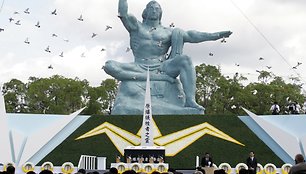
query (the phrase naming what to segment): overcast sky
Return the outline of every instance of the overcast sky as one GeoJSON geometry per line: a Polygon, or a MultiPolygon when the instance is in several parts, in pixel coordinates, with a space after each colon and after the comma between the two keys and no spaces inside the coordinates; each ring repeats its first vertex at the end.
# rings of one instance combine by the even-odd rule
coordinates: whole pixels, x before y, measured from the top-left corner
{"type": "MultiPolygon", "coordinates": [[[[76,77],[89,80],[91,86],[98,86],[103,79],[110,78],[101,68],[107,60],[115,60],[123,62],[133,62],[132,52],[126,52],[126,48],[129,47],[129,40],[128,33],[117,16],[117,10],[118,0],[0,0],[0,28],[4,29],[0,34],[0,82],[7,82],[14,77],[27,83],[29,76],[40,77],[48,77],[57,74],[72,78],[76,77]],[[57,16],[50,14],[56,9],[57,16]],[[84,21],[77,20],[81,14],[84,21]],[[29,14],[23,12],[29,7],[29,14]],[[107,25],[113,28],[105,31],[107,25]],[[9,23],[9,18],[13,18],[15,20],[9,23]],[[39,20],[40,28],[35,26],[39,20]],[[21,25],[15,25],[19,19],[21,25]],[[50,52],[44,50],[49,46],[50,52]],[[25,43],[27,37],[30,44],[25,43]],[[92,33],[98,34],[92,38],[92,33]],[[54,69],[48,69],[51,64],[54,69]],[[63,51],[63,57],[59,56],[63,51]],[[57,37],[51,36],[56,33],[57,37]],[[101,51],[102,47],[106,51],[101,51]]],[[[163,10],[162,25],[167,26],[173,22],[175,26],[187,30],[195,30],[209,32],[228,30],[234,32],[225,44],[219,41],[196,44],[186,44],[183,52],[191,57],[195,66],[203,63],[220,66],[223,74],[233,76],[235,72],[240,73],[252,80],[256,80],[258,75],[257,70],[265,70],[270,71],[286,79],[300,75],[305,83],[306,51],[306,0],[158,0],[163,10]],[[299,63],[303,63],[295,69],[291,69],[299,63]],[[265,60],[258,60],[261,56],[265,60]],[[269,70],[267,66],[273,66],[269,70]],[[210,52],[215,55],[209,56],[210,52]]],[[[129,13],[134,14],[140,21],[142,11],[149,0],[128,0],[129,8],[129,13]]]]}

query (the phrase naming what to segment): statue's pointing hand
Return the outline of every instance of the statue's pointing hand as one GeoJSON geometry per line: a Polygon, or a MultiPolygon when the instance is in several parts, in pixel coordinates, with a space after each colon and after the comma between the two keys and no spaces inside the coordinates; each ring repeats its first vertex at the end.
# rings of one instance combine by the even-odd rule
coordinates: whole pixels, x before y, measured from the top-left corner
{"type": "Polygon", "coordinates": [[[233,33],[230,31],[223,31],[219,33],[221,39],[222,38],[227,38],[233,33]]]}

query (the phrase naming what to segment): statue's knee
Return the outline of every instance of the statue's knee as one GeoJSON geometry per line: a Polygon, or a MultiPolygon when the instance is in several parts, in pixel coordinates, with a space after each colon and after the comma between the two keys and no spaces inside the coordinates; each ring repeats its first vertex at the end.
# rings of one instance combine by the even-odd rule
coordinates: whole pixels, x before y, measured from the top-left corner
{"type": "Polygon", "coordinates": [[[184,66],[191,66],[192,65],[192,61],[190,57],[185,55],[181,55],[180,58],[180,63],[184,66]]]}
{"type": "Polygon", "coordinates": [[[179,34],[183,32],[183,30],[179,28],[174,28],[172,32],[172,34],[175,34],[173,35],[178,34],[179,34]]]}
{"type": "Polygon", "coordinates": [[[115,61],[109,60],[107,60],[105,64],[105,68],[109,68],[113,66],[114,62],[115,61]]]}
{"type": "Polygon", "coordinates": [[[113,60],[110,60],[106,61],[104,68],[104,71],[109,74],[115,73],[116,71],[116,62],[112,61],[113,60]]]}

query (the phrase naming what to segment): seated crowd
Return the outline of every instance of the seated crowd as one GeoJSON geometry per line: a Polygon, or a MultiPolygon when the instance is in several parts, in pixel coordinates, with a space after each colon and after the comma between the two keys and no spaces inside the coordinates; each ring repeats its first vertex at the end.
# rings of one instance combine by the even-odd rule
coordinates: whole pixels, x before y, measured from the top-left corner
{"type": "MultiPolygon", "coordinates": [[[[295,160],[296,164],[291,167],[288,173],[291,174],[306,174],[306,163],[303,155],[302,154],[298,154],[295,156],[295,160]]],[[[252,174],[257,173],[256,170],[255,170],[250,167],[249,170],[242,168],[238,171],[238,174],[252,174]]],[[[170,168],[169,167],[168,172],[159,173],[161,172],[155,171],[150,174],[184,174],[175,170],[175,169],[170,168]]],[[[15,167],[13,166],[8,166],[5,171],[0,172],[0,174],[15,174],[15,167]]],[[[88,172],[87,171],[83,169],[79,169],[76,173],[77,174],[99,174],[99,172],[98,171],[88,172]]],[[[203,167],[197,167],[194,173],[195,174],[205,174],[205,168],[203,167]]],[[[147,174],[142,172],[138,172],[138,173],[133,170],[128,170],[121,173],[124,174],[147,174]]],[[[103,173],[106,174],[118,174],[118,170],[115,168],[110,168],[109,171],[103,173]]],[[[218,170],[213,170],[213,174],[227,174],[227,172],[223,169],[216,169],[218,170]]],[[[40,172],[38,173],[40,174],[53,174],[53,172],[49,170],[44,170],[40,172]]],[[[249,159],[254,160],[254,153],[252,152],[251,151],[249,159]]],[[[31,172],[27,172],[27,174],[37,174],[33,171],[29,171],[31,172]]],[[[206,155],[206,159],[210,159],[208,155],[206,155]]],[[[211,157],[210,160],[212,161],[211,157]]],[[[209,167],[211,166],[206,166],[209,167]]]]}
{"type": "MultiPolygon", "coordinates": [[[[184,174],[175,170],[175,169],[170,168],[169,167],[168,172],[163,172],[161,173],[157,171],[155,171],[149,174],[184,174]]],[[[8,166],[6,170],[7,171],[4,171],[0,172],[0,174],[15,174],[15,168],[12,166],[8,166]]],[[[99,172],[97,171],[85,172],[87,171],[83,169],[79,169],[75,174],[99,174],[99,172]]],[[[201,167],[197,167],[194,172],[193,174],[206,174],[205,170],[201,167]]],[[[103,173],[104,174],[118,174],[118,170],[115,168],[110,168],[108,171],[103,173]]],[[[144,172],[138,172],[138,173],[133,170],[129,170],[125,171],[121,174],[147,174],[144,172]]],[[[252,174],[252,172],[243,168],[239,170],[239,174],[252,174]]],[[[219,170],[214,170],[213,174],[227,174],[225,170],[223,169],[217,169],[219,170]]],[[[38,173],[40,174],[53,174],[53,172],[49,170],[44,170],[40,172],[38,173]]],[[[37,174],[33,171],[30,171],[26,173],[29,174],[37,174]]]]}

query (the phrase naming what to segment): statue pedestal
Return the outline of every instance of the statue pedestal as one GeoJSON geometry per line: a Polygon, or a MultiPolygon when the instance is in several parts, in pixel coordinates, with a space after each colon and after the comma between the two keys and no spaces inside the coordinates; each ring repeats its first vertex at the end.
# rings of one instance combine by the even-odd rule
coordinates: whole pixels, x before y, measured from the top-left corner
{"type": "MultiPolygon", "coordinates": [[[[171,83],[167,81],[151,81],[151,90],[152,110],[154,115],[169,115],[167,114],[176,115],[185,115],[200,114],[204,114],[204,110],[200,110],[195,108],[185,107],[185,96],[180,81],[177,79],[175,83],[171,83]]],[[[146,81],[122,81],[119,86],[119,88],[111,115],[143,115],[146,81]]]]}

